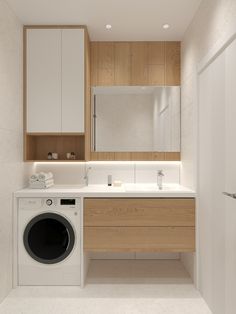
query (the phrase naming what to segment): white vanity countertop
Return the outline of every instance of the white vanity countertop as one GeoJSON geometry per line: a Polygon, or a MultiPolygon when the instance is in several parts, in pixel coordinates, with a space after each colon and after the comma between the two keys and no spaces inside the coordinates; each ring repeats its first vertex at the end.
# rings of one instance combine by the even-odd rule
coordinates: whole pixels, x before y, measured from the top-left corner
{"type": "Polygon", "coordinates": [[[50,197],[113,197],[125,197],[129,198],[134,197],[138,197],[163,198],[192,198],[196,196],[196,194],[194,191],[177,184],[172,184],[164,185],[162,190],[158,190],[157,185],[153,184],[125,184],[120,187],[116,187],[99,184],[100,185],[91,185],[87,186],[79,185],[55,185],[48,189],[34,189],[26,188],[15,192],[15,197],[46,197],[50,195],[50,197]]]}

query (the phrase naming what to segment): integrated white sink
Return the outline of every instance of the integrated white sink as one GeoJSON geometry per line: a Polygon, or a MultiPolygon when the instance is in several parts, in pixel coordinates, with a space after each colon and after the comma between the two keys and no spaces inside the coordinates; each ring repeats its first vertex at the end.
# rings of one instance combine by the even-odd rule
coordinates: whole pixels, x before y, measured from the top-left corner
{"type": "Polygon", "coordinates": [[[125,192],[125,190],[124,186],[118,187],[111,186],[100,184],[96,184],[98,185],[92,185],[84,186],[80,189],[84,192],[109,192],[125,192]]]}
{"type": "Polygon", "coordinates": [[[176,184],[164,184],[162,189],[160,190],[157,185],[158,184],[126,184],[125,187],[125,191],[128,192],[174,192],[186,190],[181,186],[176,184]]]}
{"type": "Polygon", "coordinates": [[[182,193],[188,192],[186,193],[190,192],[190,190],[180,185],[176,184],[163,184],[163,189],[160,190],[157,185],[158,184],[124,184],[120,187],[109,186],[100,184],[91,185],[85,186],[80,187],[80,191],[84,193],[137,193],[153,193],[162,194],[175,193],[173,194],[184,192],[182,193]]]}

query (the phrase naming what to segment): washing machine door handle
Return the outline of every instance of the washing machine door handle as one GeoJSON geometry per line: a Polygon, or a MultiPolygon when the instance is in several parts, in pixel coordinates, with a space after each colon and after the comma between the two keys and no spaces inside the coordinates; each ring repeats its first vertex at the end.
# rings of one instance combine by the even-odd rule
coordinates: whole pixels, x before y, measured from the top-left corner
{"type": "Polygon", "coordinates": [[[63,246],[66,246],[66,252],[68,250],[70,245],[71,239],[70,233],[68,229],[69,228],[66,228],[67,238],[68,236],[68,241],[63,240],[68,243],[63,244],[63,246]]]}

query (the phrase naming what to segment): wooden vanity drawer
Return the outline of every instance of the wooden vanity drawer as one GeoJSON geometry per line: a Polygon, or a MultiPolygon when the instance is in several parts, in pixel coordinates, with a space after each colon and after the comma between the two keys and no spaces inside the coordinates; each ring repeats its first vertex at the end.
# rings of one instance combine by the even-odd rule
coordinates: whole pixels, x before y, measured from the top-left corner
{"type": "Polygon", "coordinates": [[[84,251],[109,252],[120,252],[124,251],[135,252],[195,252],[195,227],[84,227],[84,251]]]}
{"type": "Polygon", "coordinates": [[[195,199],[160,199],[150,198],[146,199],[142,198],[101,198],[97,199],[93,198],[88,198],[84,200],[84,226],[96,227],[101,226],[119,227],[140,226],[182,226],[195,227],[195,199]]]}

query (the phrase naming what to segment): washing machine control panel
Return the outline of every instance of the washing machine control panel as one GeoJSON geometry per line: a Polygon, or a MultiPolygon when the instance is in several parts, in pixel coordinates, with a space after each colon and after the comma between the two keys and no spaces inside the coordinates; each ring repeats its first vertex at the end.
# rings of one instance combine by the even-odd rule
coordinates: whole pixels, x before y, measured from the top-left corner
{"type": "Polygon", "coordinates": [[[47,198],[23,198],[19,199],[19,208],[22,209],[31,209],[29,210],[35,209],[39,209],[43,208],[48,209],[50,208],[55,210],[56,209],[80,209],[81,203],[81,199],[79,198],[67,197],[63,198],[51,197],[50,196],[47,198]]]}
{"type": "Polygon", "coordinates": [[[80,199],[78,198],[47,198],[49,199],[45,199],[44,201],[47,207],[55,207],[63,209],[68,209],[79,208],[80,206],[80,199]]]}
{"type": "Polygon", "coordinates": [[[53,204],[53,200],[51,199],[47,199],[46,201],[46,205],[51,206],[53,204]]]}

